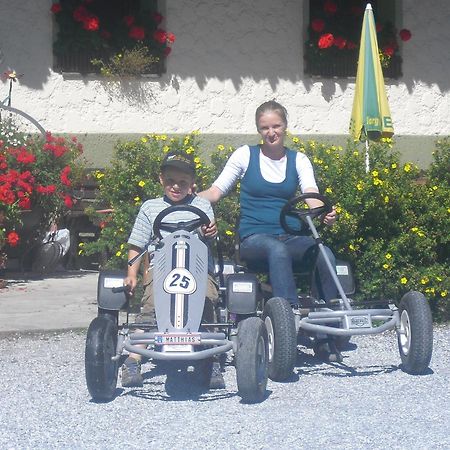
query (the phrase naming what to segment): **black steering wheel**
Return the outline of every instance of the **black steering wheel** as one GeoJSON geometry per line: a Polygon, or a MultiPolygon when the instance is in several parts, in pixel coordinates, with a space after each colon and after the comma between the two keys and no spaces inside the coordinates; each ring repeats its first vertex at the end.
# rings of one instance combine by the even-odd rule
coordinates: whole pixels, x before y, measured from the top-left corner
{"type": "Polygon", "coordinates": [[[210,220],[204,211],[194,206],[188,204],[182,205],[177,205],[171,206],[165,209],[158,214],[154,221],[153,228],[153,233],[157,238],[162,239],[161,230],[171,233],[182,229],[191,232],[203,225],[210,225],[210,220]],[[174,223],[163,222],[163,219],[170,214],[179,211],[190,212],[199,217],[188,221],[182,221],[174,223]]]}
{"type": "Polygon", "coordinates": [[[318,218],[319,222],[315,229],[320,230],[323,226],[322,217],[332,211],[332,204],[328,198],[321,194],[312,192],[302,194],[288,201],[281,211],[280,216],[280,222],[283,228],[288,234],[297,235],[306,235],[311,233],[306,218],[308,216],[313,220],[318,218]],[[308,207],[306,200],[315,199],[320,200],[323,204],[323,206],[312,208],[308,207]],[[292,228],[287,222],[287,217],[292,217],[298,219],[300,227],[299,229],[292,228]]]}

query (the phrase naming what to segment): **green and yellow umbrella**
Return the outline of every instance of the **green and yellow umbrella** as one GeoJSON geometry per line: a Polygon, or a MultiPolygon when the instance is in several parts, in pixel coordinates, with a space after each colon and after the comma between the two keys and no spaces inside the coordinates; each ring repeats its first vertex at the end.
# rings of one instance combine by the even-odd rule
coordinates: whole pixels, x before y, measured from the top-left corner
{"type": "Polygon", "coordinates": [[[387,99],[382,70],[379,55],[375,23],[371,5],[367,4],[364,16],[362,28],[358,62],[354,100],[350,124],[350,132],[355,140],[366,141],[366,169],[369,171],[368,140],[377,141],[382,138],[391,137],[394,132],[390,111],[387,99]]]}

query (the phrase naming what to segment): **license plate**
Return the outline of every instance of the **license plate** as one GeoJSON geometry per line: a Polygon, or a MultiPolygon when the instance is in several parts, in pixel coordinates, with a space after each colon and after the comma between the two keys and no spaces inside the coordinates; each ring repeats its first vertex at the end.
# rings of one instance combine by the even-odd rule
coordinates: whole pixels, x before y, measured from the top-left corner
{"type": "Polygon", "coordinates": [[[167,345],[181,347],[179,346],[194,345],[201,345],[201,337],[199,333],[155,333],[155,345],[167,345]]]}
{"type": "Polygon", "coordinates": [[[351,316],[350,319],[350,328],[371,328],[372,326],[370,315],[362,315],[360,316],[351,316]]]}

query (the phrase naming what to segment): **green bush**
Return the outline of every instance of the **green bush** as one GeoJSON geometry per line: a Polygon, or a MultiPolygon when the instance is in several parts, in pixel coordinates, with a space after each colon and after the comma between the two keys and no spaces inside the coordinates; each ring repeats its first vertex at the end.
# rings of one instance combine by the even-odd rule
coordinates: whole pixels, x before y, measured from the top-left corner
{"type": "MultiPolygon", "coordinates": [[[[413,163],[402,164],[390,140],[370,145],[370,170],[366,174],[364,150],[361,145],[349,141],[345,148],[313,141],[303,142],[296,137],[291,137],[291,147],[308,155],[314,166],[320,191],[328,196],[337,207],[339,218],[335,226],[324,231],[324,240],[338,256],[353,263],[357,287],[356,300],[377,299],[399,300],[404,293],[411,289],[422,291],[430,300],[436,320],[450,320],[448,263],[450,218],[449,156],[450,140],[437,141],[433,164],[424,175],[413,163]]],[[[209,187],[220,172],[234,148],[220,145],[210,153],[208,163],[201,155],[198,133],[192,133],[181,139],[170,139],[163,135],[149,135],[136,142],[119,143],[109,169],[96,174],[100,187],[100,199],[114,211],[105,218],[91,210],[90,215],[101,224],[102,229],[100,239],[79,251],[102,252],[109,254],[107,266],[126,267],[126,242],[139,207],[145,199],[160,196],[162,192],[158,177],[160,163],[164,153],[170,150],[183,150],[194,154],[198,173],[197,181],[198,191],[209,187]]],[[[239,183],[234,191],[220,201],[215,208],[224,255],[232,259],[234,255],[235,226],[238,215],[239,183]]]]}

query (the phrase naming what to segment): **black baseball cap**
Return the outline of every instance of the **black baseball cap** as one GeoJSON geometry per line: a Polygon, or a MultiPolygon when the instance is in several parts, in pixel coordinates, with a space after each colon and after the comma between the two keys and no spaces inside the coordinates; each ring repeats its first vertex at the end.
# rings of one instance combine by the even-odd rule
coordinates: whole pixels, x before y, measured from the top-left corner
{"type": "Polygon", "coordinates": [[[161,164],[161,172],[166,168],[172,167],[182,171],[190,173],[195,176],[196,165],[191,155],[186,153],[176,152],[168,152],[164,158],[161,164]]]}

